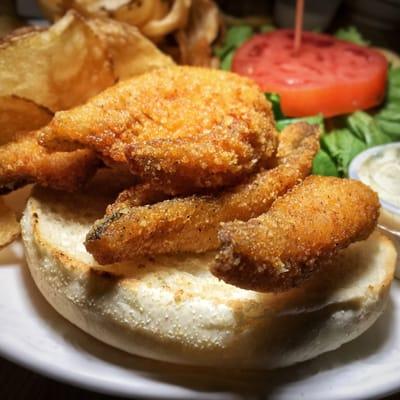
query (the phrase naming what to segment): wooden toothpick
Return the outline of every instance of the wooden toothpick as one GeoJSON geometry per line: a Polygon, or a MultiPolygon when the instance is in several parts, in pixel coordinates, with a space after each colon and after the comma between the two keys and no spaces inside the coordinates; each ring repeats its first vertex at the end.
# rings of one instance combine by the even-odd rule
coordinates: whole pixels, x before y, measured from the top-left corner
{"type": "Polygon", "coordinates": [[[297,0],[296,3],[295,25],[294,42],[294,54],[298,54],[299,51],[301,46],[301,41],[303,24],[304,6],[304,0],[297,0]]]}

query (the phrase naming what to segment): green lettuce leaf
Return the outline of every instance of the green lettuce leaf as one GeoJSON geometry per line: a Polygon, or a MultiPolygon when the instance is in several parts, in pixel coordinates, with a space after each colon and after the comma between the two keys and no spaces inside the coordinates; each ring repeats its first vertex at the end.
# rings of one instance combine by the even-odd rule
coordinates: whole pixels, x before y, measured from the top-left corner
{"type": "Polygon", "coordinates": [[[273,31],[277,29],[276,28],[273,24],[265,24],[260,26],[259,31],[261,33],[268,33],[273,31]]]}
{"type": "Polygon", "coordinates": [[[265,93],[266,98],[271,102],[272,106],[273,113],[276,121],[286,118],[281,109],[280,101],[280,97],[279,94],[275,93],[265,93]]]}
{"type": "Polygon", "coordinates": [[[279,94],[275,93],[265,93],[266,98],[271,102],[274,115],[276,122],[276,127],[278,131],[282,131],[285,127],[294,123],[303,121],[312,124],[316,124],[320,126],[322,133],[324,130],[324,119],[322,113],[314,116],[295,118],[290,118],[285,116],[282,111],[280,103],[280,98],[279,94]]]}
{"type": "Polygon", "coordinates": [[[392,141],[380,128],[377,123],[372,116],[362,111],[358,111],[351,114],[347,117],[347,124],[351,131],[369,147],[375,146],[388,143],[392,141]]]}
{"type": "Polygon", "coordinates": [[[329,155],[328,153],[323,150],[319,150],[315,157],[313,161],[312,170],[313,175],[333,176],[339,176],[339,172],[333,159],[329,155]]]}
{"type": "Polygon", "coordinates": [[[400,122],[400,103],[388,103],[376,116],[375,118],[386,120],[394,122],[400,122]]]}
{"type": "Polygon", "coordinates": [[[357,28],[353,26],[350,26],[346,28],[342,28],[336,31],[337,32],[333,35],[335,36],[339,39],[363,46],[367,46],[371,43],[370,42],[364,39],[361,34],[357,29],[357,28]]]}
{"type": "Polygon", "coordinates": [[[335,162],[338,172],[340,176],[348,176],[348,168],[351,161],[354,157],[366,149],[367,145],[361,140],[354,136],[349,129],[339,129],[323,135],[321,136],[321,148],[326,151],[335,162]]]}
{"type": "Polygon", "coordinates": [[[377,117],[376,120],[377,125],[387,136],[391,138],[391,141],[400,141],[400,122],[383,119],[377,117]]]}
{"type": "Polygon", "coordinates": [[[324,130],[324,119],[322,114],[318,114],[318,115],[307,117],[293,118],[289,118],[281,119],[276,121],[276,128],[280,131],[281,131],[287,126],[297,122],[306,122],[312,125],[319,125],[322,133],[324,130]]]}
{"type": "Polygon", "coordinates": [[[230,70],[233,57],[235,51],[239,47],[254,34],[254,30],[251,26],[245,25],[241,25],[239,26],[233,26],[228,29],[225,36],[223,43],[219,46],[214,49],[214,54],[220,59],[220,63],[221,69],[230,70]]]}
{"type": "Polygon", "coordinates": [[[375,116],[374,119],[379,129],[393,141],[400,141],[400,68],[391,68],[389,71],[387,92],[385,104],[375,116]]]}
{"type": "Polygon", "coordinates": [[[231,67],[235,50],[232,50],[223,57],[220,62],[220,69],[227,71],[231,71],[231,67]]]}
{"type": "Polygon", "coordinates": [[[330,132],[326,133],[323,115],[298,118],[288,118],[282,113],[279,94],[273,93],[266,93],[266,97],[272,104],[277,130],[281,131],[290,124],[301,121],[320,125],[322,134],[321,139],[321,149],[314,159],[313,166],[313,173],[320,175],[347,176],[349,165],[354,157],[367,148],[388,143],[394,141],[400,141],[400,69],[390,69],[388,84],[388,91],[385,103],[374,116],[363,111],[357,111],[346,116],[337,117],[327,125],[331,127],[330,132]]]}

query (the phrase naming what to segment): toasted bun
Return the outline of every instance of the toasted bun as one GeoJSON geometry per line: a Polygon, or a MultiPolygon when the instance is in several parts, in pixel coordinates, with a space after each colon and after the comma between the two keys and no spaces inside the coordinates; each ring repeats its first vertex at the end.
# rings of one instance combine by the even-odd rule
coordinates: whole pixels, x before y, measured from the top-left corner
{"type": "Polygon", "coordinates": [[[28,202],[22,221],[22,232],[29,267],[34,280],[47,301],[65,318],[95,338],[130,353],[154,359],[186,364],[233,367],[270,368],[289,365],[315,357],[321,353],[335,349],[358,336],[372,325],[384,309],[394,272],[396,253],[390,241],[377,231],[367,241],[355,244],[343,252],[302,287],[280,294],[264,294],[240,289],[218,280],[208,270],[214,254],[168,256],[143,258],[133,262],[105,267],[114,271],[118,277],[91,269],[98,266],[82,244],[90,226],[104,211],[106,201],[98,196],[76,195],[36,190],[28,202]]]}

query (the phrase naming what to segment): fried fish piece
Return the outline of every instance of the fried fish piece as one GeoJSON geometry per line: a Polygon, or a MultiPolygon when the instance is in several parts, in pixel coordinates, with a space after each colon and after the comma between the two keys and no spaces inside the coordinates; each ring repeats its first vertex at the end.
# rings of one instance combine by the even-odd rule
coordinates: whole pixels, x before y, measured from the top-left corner
{"type": "Polygon", "coordinates": [[[49,186],[56,189],[72,191],[83,185],[94,173],[99,165],[99,160],[92,151],[84,149],[71,152],[60,152],[48,153],[46,149],[39,145],[36,132],[24,132],[16,134],[14,140],[0,146],[0,194],[4,194],[28,183],[37,183],[43,186],[49,186]]]}
{"type": "Polygon", "coordinates": [[[275,201],[268,212],[246,222],[236,221],[223,224],[219,234],[222,246],[216,258],[216,262],[212,269],[213,274],[229,283],[242,288],[260,291],[283,291],[297,286],[320,267],[319,261],[329,258],[353,242],[366,239],[376,226],[380,207],[377,195],[367,186],[357,181],[332,177],[310,176],[284,196],[275,201]]]}
{"type": "Polygon", "coordinates": [[[319,135],[318,128],[304,123],[299,123],[286,128],[280,135],[281,143],[278,148],[278,166],[272,169],[261,171],[244,183],[215,195],[176,198],[141,207],[132,207],[140,196],[136,196],[133,189],[132,194],[134,200],[130,205],[128,200],[117,208],[111,207],[108,214],[101,220],[97,221],[87,236],[85,244],[88,251],[92,253],[98,262],[102,264],[117,262],[130,259],[141,254],[152,254],[182,252],[202,252],[218,248],[219,242],[217,234],[220,222],[235,220],[247,220],[268,210],[274,200],[308,175],[311,169],[312,161],[319,148],[319,135]]]}
{"type": "Polygon", "coordinates": [[[254,83],[233,73],[202,68],[188,67],[172,67],[153,71],[120,83],[88,101],[85,105],[66,111],[56,113],[51,123],[41,130],[41,143],[50,148],[64,150],[88,147],[94,150],[107,162],[123,163],[128,162],[132,173],[157,186],[171,187],[171,194],[191,188],[215,188],[234,184],[256,169],[259,163],[269,159],[276,150],[277,138],[270,104],[254,83]]]}
{"type": "Polygon", "coordinates": [[[143,183],[131,187],[121,192],[118,196],[114,203],[107,207],[107,215],[111,215],[113,213],[128,207],[136,207],[141,206],[148,205],[160,202],[172,198],[164,191],[162,187],[155,187],[148,183],[143,183]]]}

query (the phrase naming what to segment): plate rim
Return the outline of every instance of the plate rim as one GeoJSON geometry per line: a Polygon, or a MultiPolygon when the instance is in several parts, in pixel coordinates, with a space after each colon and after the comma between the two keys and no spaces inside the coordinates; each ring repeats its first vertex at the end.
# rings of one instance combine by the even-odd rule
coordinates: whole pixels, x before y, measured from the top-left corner
{"type": "MultiPolygon", "coordinates": [[[[220,391],[201,391],[170,382],[159,382],[165,387],[152,388],[153,384],[158,382],[153,377],[147,380],[138,374],[127,385],[123,380],[118,383],[114,380],[104,379],[104,375],[96,376],[92,374],[85,375],[81,370],[76,371],[72,368],[65,367],[59,363],[41,359],[31,352],[27,353],[20,351],[12,341],[8,342],[5,335],[0,335],[0,356],[9,361],[35,373],[62,383],[94,392],[109,395],[120,396],[126,398],[137,397],[145,399],[184,399],[188,398],[202,400],[217,399],[248,398],[244,393],[229,391],[225,388],[220,391]],[[170,386],[166,391],[165,386],[170,386]]],[[[400,381],[397,370],[389,368],[383,375],[385,380],[371,380],[369,386],[363,385],[362,391],[353,396],[353,400],[366,400],[382,398],[400,391],[400,381]]],[[[28,269],[25,273],[46,305],[58,315],[64,323],[72,326],[84,334],[102,344],[102,342],[80,330],[63,317],[48,303],[35,284],[28,269]]],[[[394,296],[400,303],[400,283],[395,280],[392,285],[390,296],[391,306],[395,308],[394,296]],[[393,291],[393,286],[397,292],[393,291]]],[[[323,393],[326,400],[348,400],[348,394],[338,393],[328,396],[320,391],[312,397],[323,393]]],[[[18,267],[22,266],[16,261],[2,265],[6,270],[13,267],[18,267]]],[[[295,399],[292,393],[284,393],[285,399],[295,399]]],[[[56,334],[61,335],[57,329],[51,328],[56,334]]],[[[302,391],[301,395],[307,397],[307,392],[302,391]]],[[[264,398],[261,393],[258,398],[264,398]]],[[[17,273],[12,270],[12,274],[17,273]]]]}

